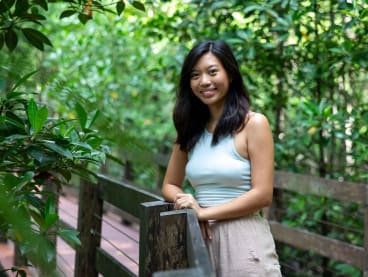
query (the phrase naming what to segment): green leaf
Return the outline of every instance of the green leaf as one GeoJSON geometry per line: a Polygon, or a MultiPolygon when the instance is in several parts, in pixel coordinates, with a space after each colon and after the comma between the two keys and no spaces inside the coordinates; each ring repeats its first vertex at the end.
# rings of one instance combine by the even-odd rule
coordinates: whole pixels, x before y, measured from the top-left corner
{"type": "Polygon", "coordinates": [[[124,10],[125,8],[125,3],[124,1],[120,1],[116,3],[116,10],[118,15],[120,16],[124,10]]]}
{"type": "Polygon", "coordinates": [[[54,214],[46,214],[45,219],[44,225],[42,226],[44,230],[47,230],[58,221],[59,217],[56,213],[52,213],[54,214]]]}
{"type": "Polygon", "coordinates": [[[93,124],[94,124],[98,117],[100,112],[99,111],[98,109],[97,112],[96,110],[92,118],[87,127],[87,128],[91,128],[93,124]]]}
{"type": "Polygon", "coordinates": [[[5,33],[5,41],[6,45],[10,52],[12,52],[16,47],[18,42],[18,38],[17,35],[13,29],[9,28],[5,33]]]}
{"type": "Polygon", "coordinates": [[[15,89],[19,87],[22,84],[31,76],[35,74],[38,70],[34,70],[36,71],[33,71],[25,75],[20,79],[17,82],[13,87],[11,90],[11,91],[15,91],[15,89]]]}
{"type": "Polygon", "coordinates": [[[88,20],[91,20],[92,19],[90,15],[89,17],[88,15],[81,12],[80,11],[78,15],[78,19],[79,19],[81,23],[86,24],[88,20]]]}
{"type": "Polygon", "coordinates": [[[37,106],[34,100],[32,98],[28,104],[28,110],[27,108],[28,116],[29,120],[35,136],[37,136],[37,135],[44,125],[47,119],[48,113],[47,107],[45,106],[38,110],[37,106]]]}
{"type": "Polygon", "coordinates": [[[25,12],[29,9],[30,5],[28,1],[29,0],[17,0],[15,4],[15,12],[14,10],[13,15],[22,17],[22,14],[27,13],[25,12]]]}
{"type": "Polygon", "coordinates": [[[35,131],[37,123],[36,122],[37,112],[38,110],[37,105],[33,99],[31,99],[28,104],[27,112],[29,121],[31,126],[33,129],[35,131]]]}
{"type": "Polygon", "coordinates": [[[54,143],[48,142],[44,142],[43,145],[49,149],[71,160],[73,159],[73,156],[69,149],[66,149],[54,143]]]}
{"type": "Polygon", "coordinates": [[[40,131],[44,125],[47,119],[48,115],[48,110],[46,106],[43,106],[42,108],[37,111],[37,130],[40,131]]]}
{"type": "Polygon", "coordinates": [[[66,229],[61,229],[57,231],[58,235],[66,241],[70,242],[75,245],[77,246],[81,245],[81,243],[78,237],[78,233],[79,234],[77,231],[66,229]]]}
{"type": "Polygon", "coordinates": [[[34,172],[28,171],[19,179],[18,180],[18,184],[16,185],[14,189],[17,191],[21,191],[23,187],[30,183],[34,176],[35,175],[34,172]]]}
{"type": "Polygon", "coordinates": [[[67,182],[69,182],[71,179],[72,175],[70,171],[68,170],[66,170],[59,168],[57,171],[62,175],[67,182]]]}
{"type": "Polygon", "coordinates": [[[71,144],[77,146],[77,149],[75,150],[81,150],[89,152],[90,152],[94,149],[87,143],[83,142],[75,142],[71,144]]]}
{"type": "Polygon", "coordinates": [[[46,203],[45,210],[45,215],[51,214],[55,214],[56,210],[55,205],[55,201],[53,197],[51,196],[49,196],[46,203]]]}
{"type": "Polygon", "coordinates": [[[73,10],[66,10],[64,11],[60,14],[59,19],[60,19],[64,18],[69,17],[77,13],[77,11],[73,10]]]}
{"type": "Polygon", "coordinates": [[[29,212],[33,220],[35,220],[38,225],[41,226],[43,223],[43,219],[38,209],[29,209],[29,212]]]}
{"type": "Polygon", "coordinates": [[[81,128],[84,129],[86,128],[87,118],[87,113],[81,104],[77,102],[75,107],[78,117],[81,128]]]}
{"type": "Polygon", "coordinates": [[[132,4],[136,9],[143,11],[145,11],[145,7],[144,6],[141,2],[137,1],[133,1],[132,4]]]}
{"type": "Polygon", "coordinates": [[[43,34],[40,32],[34,29],[30,28],[22,28],[21,30],[24,35],[29,42],[30,43],[35,47],[42,51],[44,50],[44,44],[46,44],[50,46],[52,46],[52,44],[50,40],[43,34]]]}

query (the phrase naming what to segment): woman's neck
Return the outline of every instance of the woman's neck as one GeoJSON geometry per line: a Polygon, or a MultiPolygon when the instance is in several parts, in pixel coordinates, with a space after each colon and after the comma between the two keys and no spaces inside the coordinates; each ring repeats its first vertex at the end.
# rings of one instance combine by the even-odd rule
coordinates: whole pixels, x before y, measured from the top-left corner
{"type": "Polygon", "coordinates": [[[210,108],[210,117],[206,125],[207,130],[210,132],[214,132],[215,129],[221,116],[222,116],[223,108],[223,107],[215,109],[216,108],[210,108]]]}

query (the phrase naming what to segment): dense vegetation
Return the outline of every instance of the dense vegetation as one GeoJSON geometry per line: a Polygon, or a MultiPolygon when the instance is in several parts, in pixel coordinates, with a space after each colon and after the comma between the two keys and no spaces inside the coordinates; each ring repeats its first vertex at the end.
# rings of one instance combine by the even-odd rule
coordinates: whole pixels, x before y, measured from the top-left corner
{"type": "MultiPolygon", "coordinates": [[[[119,1],[111,5],[97,1],[88,1],[79,7],[73,0],[46,6],[44,1],[29,9],[38,16],[29,21],[45,22],[42,26],[25,20],[19,22],[20,26],[5,24],[4,16],[0,13],[0,58],[1,62],[0,87],[2,95],[9,92],[21,77],[35,70],[39,71],[22,86],[23,90],[36,92],[34,98],[47,107],[49,116],[68,119],[85,118],[87,113],[94,113],[98,110],[100,115],[94,124],[99,137],[109,141],[112,156],[125,162],[125,151],[167,153],[175,136],[171,118],[176,83],[184,53],[196,42],[208,38],[222,39],[231,44],[241,65],[245,80],[253,100],[253,110],[265,113],[271,121],[276,145],[276,169],[362,183],[367,183],[368,155],[368,84],[367,80],[368,52],[368,5],[365,1],[333,0],[318,1],[276,0],[244,2],[239,0],[225,1],[167,1],[129,1],[119,1]]],[[[363,226],[360,208],[347,202],[342,206],[332,201],[308,196],[286,195],[288,206],[281,216],[288,224],[302,226],[306,229],[321,231],[318,222],[347,222],[351,230],[322,229],[324,233],[362,246],[363,240],[363,226]]],[[[333,272],[337,275],[359,276],[359,272],[352,267],[328,260],[325,269],[321,269],[319,258],[282,246],[281,259],[287,263],[289,255],[298,257],[289,265],[288,275],[317,275],[333,272]]],[[[135,181],[156,188],[157,169],[136,158],[136,162],[126,164],[124,169],[135,181]]],[[[110,173],[121,179],[123,169],[110,161],[110,173]]],[[[82,120],[82,128],[86,127],[86,120],[82,120]]]]}

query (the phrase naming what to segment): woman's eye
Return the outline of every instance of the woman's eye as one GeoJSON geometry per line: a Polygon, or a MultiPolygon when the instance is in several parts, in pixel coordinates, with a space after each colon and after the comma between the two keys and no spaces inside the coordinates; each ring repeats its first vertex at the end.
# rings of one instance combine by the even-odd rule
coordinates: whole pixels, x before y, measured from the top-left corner
{"type": "Polygon", "coordinates": [[[215,69],[214,70],[210,70],[209,73],[211,76],[212,76],[216,75],[218,71],[215,69]]]}
{"type": "Polygon", "coordinates": [[[191,79],[193,79],[198,78],[199,74],[197,73],[191,73],[191,76],[190,74],[191,79]]]}

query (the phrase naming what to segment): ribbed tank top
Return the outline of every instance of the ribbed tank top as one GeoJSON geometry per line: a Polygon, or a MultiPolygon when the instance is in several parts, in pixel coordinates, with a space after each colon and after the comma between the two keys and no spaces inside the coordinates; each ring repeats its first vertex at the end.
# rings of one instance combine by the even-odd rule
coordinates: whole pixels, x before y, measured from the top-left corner
{"type": "Polygon", "coordinates": [[[237,151],[234,144],[234,137],[230,135],[221,139],[217,145],[211,146],[212,138],[212,134],[205,130],[203,134],[189,154],[189,159],[185,169],[187,178],[195,190],[195,197],[200,205],[204,207],[212,206],[222,204],[250,190],[251,186],[251,172],[250,161],[241,156],[237,151]]]}

